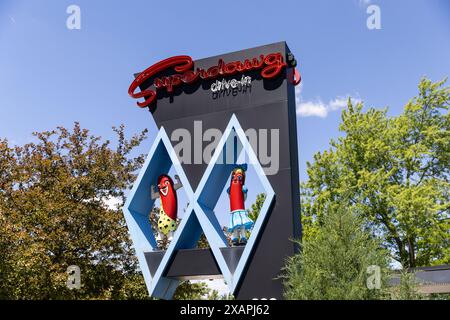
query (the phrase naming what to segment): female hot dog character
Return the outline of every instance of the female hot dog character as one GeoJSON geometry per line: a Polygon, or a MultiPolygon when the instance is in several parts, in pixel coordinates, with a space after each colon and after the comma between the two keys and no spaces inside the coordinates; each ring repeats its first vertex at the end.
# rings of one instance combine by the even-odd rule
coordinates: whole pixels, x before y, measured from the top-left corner
{"type": "Polygon", "coordinates": [[[230,186],[227,190],[230,200],[230,223],[227,230],[232,234],[232,241],[233,245],[242,245],[247,243],[246,231],[252,228],[254,223],[249,217],[244,204],[248,191],[245,185],[245,176],[246,166],[242,165],[233,169],[231,176],[230,186]]]}

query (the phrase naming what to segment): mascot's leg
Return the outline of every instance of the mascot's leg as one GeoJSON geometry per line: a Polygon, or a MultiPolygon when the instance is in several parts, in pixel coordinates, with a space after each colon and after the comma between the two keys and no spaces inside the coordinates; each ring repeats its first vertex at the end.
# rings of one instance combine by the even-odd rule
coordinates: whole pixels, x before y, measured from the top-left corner
{"type": "Polygon", "coordinates": [[[175,232],[172,231],[168,232],[167,237],[168,241],[172,241],[173,239],[174,233],[175,232]]]}
{"type": "Polygon", "coordinates": [[[239,243],[239,228],[235,228],[232,233],[232,244],[234,245],[238,245],[239,243]]]}
{"type": "Polygon", "coordinates": [[[158,228],[157,236],[156,240],[158,241],[162,241],[164,237],[164,235],[158,228]]]}
{"type": "Polygon", "coordinates": [[[245,245],[247,242],[246,231],[245,227],[243,227],[239,229],[240,231],[240,244],[241,244],[245,245]]]}

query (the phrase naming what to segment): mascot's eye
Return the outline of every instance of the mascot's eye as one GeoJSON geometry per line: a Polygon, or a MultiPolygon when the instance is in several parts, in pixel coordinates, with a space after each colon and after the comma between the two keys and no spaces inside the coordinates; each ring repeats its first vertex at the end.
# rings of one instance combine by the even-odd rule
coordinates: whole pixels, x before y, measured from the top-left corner
{"type": "Polygon", "coordinates": [[[238,176],[238,180],[241,181],[242,181],[242,176],[238,176]]]}
{"type": "Polygon", "coordinates": [[[169,185],[169,181],[167,181],[166,180],[165,185],[169,185]]]}

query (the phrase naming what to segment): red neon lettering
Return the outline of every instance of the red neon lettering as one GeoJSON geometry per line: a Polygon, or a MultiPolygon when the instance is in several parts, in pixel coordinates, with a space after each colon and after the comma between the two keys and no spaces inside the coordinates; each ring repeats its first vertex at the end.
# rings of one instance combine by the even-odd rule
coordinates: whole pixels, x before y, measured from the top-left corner
{"type": "Polygon", "coordinates": [[[147,80],[158,73],[167,69],[173,67],[176,72],[184,72],[190,70],[193,66],[193,62],[191,57],[187,56],[175,56],[161,61],[151,66],[138,75],[132,83],[129,88],[128,93],[132,98],[144,98],[145,96],[145,101],[141,102],[137,102],[137,105],[142,108],[149,106],[156,98],[156,92],[151,89],[147,89],[137,93],[134,93],[137,88],[141,85],[147,80]]]}
{"type": "Polygon", "coordinates": [[[265,56],[260,54],[259,58],[245,59],[244,62],[238,61],[234,61],[226,63],[220,58],[218,64],[207,69],[207,70],[199,68],[195,71],[192,70],[194,66],[192,58],[188,56],[175,56],[161,61],[153,65],[145,70],[137,76],[130,86],[128,92],[131,97],[136,99],[141,98],[146,99],[142,102],[137,102],[138,107],[148,107],[156,100],[157,90],[161,90],[165,88],[171,94],[175,88],[183,84],[192,84],[200,78],[206,80],[211,80],[216,78],[220,75],[227,76],[248,71],[261,69],[261,76],[265,79],[271,79],[279,75],[287,65],[284,61],[282,53],[272,53],[265,56]],[[153,78],[153,84],[156,90],[148,88],[139,92],[135,93],[136,89],[151,78],[153,78]],[[170,76],[156,77],[161,72],[172,68],[179,73],[170,76]]]}
{"type": "Polygon", "coordinates": [[[261,72],[261,76],[264,78],[269,79],[274,77],[280,73],[283,68],[287,65],[283,60],[282,54],[278,53],[272,53],[274,54],[270,54],[265,57],[264,62],[267,66],[261,72]]]}

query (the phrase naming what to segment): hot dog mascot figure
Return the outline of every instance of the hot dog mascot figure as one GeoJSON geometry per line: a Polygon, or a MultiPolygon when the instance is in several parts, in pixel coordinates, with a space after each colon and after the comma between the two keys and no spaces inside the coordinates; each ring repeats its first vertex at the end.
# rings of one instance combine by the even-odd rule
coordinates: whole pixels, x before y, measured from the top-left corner
{"type": "Polygon", "coordinates": [[[159,192],[155,192],[155,187],[153,184],[151,187],[151,199],[154,200],[159,197],[161,202],[158,223],[158,230],[159,236],[162,240],[165,236],[169,240],[173,239],[173,234],[176,229],[177,225],[177,197],[176,190],[182,187],[182,184],[180,180],[178,175],[174,175],[177,182],[175,185],[173,181],[167,174],[163,174],[158,177],[157,183],[157,187],[159,192]]]}
{"type": "Polygon", "coordinates": [[[232,170],[231,177],[230,186],[227,190],[230,200],[230,223],[227,230],[232,234],[232,241],[233,245],[245,245],[247,242],[246,231],[252,228],[254,223],[248,216],[244,203],[246,199],[248,190],[245,185],[245,177],[246,165],[241,165],[232,170]]]}

